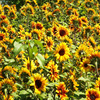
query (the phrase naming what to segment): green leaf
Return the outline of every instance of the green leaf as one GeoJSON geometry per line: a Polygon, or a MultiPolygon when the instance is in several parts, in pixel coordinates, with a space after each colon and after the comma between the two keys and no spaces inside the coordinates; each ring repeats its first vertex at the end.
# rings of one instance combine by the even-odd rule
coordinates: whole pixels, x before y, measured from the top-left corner
{"type": "Polygon", "coordinates": [[[50,83],[47,85],[51,87],[52,86],[58,85],[58,83],[56,82],[52,82],[54,83],[50,83]]]}
{"type": "Polygon", "coordinates": [[[14,44],[14,48],[13,53],[14,51],[14,55],[15,57],[18,53],[19,55],[19,52],[23,50],[23,51],[29,46],[25,45],[24,45],[20,43],[15,41],[14,44]]]}
{"type": "Polygon", "coordinates": [[[25,90],[21,90],[19,94],[20,95],[28,95],[29,93],[25,90]]]}
{"type": "Polygon", "coordinates": [[[34,43],[40,46],[42,50],[43,53],[44,51],[43,46],[41,42],[37,40],[34,40],[34,43]]]}
{"type": "Polygon", "coordinates": [[[80,91],[75,91],[74,94],[80,96],[81,95],[85,95],[85,93],[80,91]]]}
{"type": "Polygon", "coordinates": [[[39,53],[36,57],[38,61],[38,62],[42,68],[44,65],[45,61],[44,57],[40,54],[39,53]]]}
{"type": "Polygon", "coordinates": [[[90,81],[89,80],[88,78],[80,77],[78,80],[86,82],[86,81],[90,81]]]}

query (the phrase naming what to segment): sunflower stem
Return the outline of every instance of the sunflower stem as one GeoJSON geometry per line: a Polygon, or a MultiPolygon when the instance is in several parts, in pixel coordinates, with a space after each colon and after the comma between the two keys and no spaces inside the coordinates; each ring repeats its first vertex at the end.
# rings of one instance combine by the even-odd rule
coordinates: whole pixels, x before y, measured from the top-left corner
{"type": "Polygon", "coordinates": [[[98,78],[99,76],[98,67],[98,63],[96,58],[95,66],[97,75],[98,78]]]}

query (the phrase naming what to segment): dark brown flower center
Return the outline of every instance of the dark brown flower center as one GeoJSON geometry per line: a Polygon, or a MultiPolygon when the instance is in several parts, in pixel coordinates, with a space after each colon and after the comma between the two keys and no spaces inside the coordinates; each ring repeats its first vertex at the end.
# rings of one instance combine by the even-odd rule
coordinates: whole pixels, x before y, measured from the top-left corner
{"type": "Polygon", "coordinates": [[[65,30],[60,30],[60,36],[62,36],[66,35],[66,34],[65,30]]]}
{"type": "Polygon", "coordinates": [[[50,48],[51,43],[49,42],[51,41],[47,42],[47,44],[50,48]]]}
{"type": "Polygon", "coordinates": [[[0,40],[3,40],[3,36],[0,36],[0,40]]]}
{"type": "Polygon", "coordinates": [[[65,50],[63,49],[62,48],[59,52],[59,53],[62,57],[65,53],[65,50]]]}
{"type": "Polygon", "coordinates": [[[86,22],[86,20],[84,19],[81,20],[84,22],[86,22]]]}
{"type": "Polygon", "coordinates": [[[86,63],[85,62],[84,67],[88,67],[88,64],[86,63]]]}
{"type": "Polygon", "coordinates": [[[42,26],[38,24],[37,26],[36,24],[36,28],[41,30],[43,27],[42,26]]]}
{"type": "Polygon", "coordinates": [[[90,96],[90,100],[95,100],[96,98],[96,96],[92,94],[90,96]]]}
{"type": "Polygon", "coordinates": [[[27,69],[30,69],[30,63],[27,63],[27,69]]]}
{"type": "Polygon", "coordinates": [[[36,88],[40,88],[42,84],[43,83],[39,80],[36,80],[35,82],[36,88]]]}
{"type": "Polygon", "coordinates": [[[57,31],[55,27],[53,28],[53,32],[55,35],[57,31]]]}

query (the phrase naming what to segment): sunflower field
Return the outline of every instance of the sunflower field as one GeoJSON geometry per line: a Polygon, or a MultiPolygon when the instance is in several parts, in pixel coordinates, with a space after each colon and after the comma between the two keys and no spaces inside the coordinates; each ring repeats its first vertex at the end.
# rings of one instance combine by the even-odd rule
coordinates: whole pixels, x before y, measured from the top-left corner
{"type": "Polygon", "coordinates": [[[0,5],[0,100],[100,100],[100,0],[8,0],[2,1],[0,5]]]}

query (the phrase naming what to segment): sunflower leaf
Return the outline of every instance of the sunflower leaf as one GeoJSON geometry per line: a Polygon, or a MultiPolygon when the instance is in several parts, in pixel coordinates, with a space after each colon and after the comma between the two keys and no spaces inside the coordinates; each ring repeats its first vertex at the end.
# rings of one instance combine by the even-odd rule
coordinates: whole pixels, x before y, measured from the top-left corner
{"type": "Polygon", "coordinates": [[[44,65],[45,61],[44,57],[40,54],[39,53],[36,57],[38,61],[38,62],[42,68],[44,65]]]}

